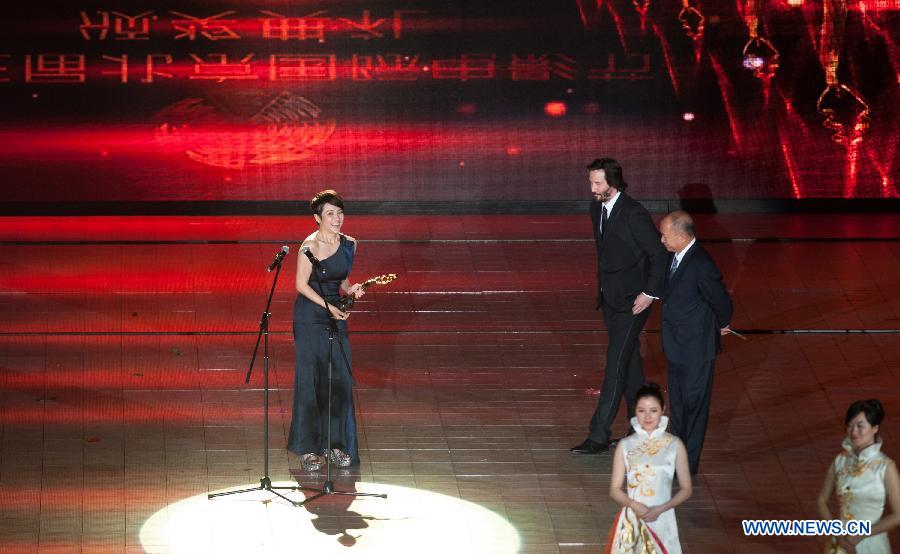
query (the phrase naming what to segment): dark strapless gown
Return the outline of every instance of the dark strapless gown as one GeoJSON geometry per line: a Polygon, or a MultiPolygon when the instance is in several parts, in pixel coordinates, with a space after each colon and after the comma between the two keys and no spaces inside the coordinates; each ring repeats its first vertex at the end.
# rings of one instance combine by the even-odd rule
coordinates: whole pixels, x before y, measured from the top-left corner
{"type": "MultiPolygon", "coordinates": [[[[293,411],[287,449],[298,455],[314,452],[320,454],[327,446],[327,424],[331,422],[331,448],[338,448],[349,454],[354,465],[359,463],[353,395],[352,356],[348,335],[346,321],[336,321],[338,331],[334,337],[331,355],[332,367],[332,406],[330,419],[327,412],[328,404],[329,316],[326,309],[315,304],[299,293],[294,304],[293,329],[296,352],[293,411]]],[[[341,234],[340,245],[335,254],[321,261],[322,269],[310,276],[309,285],[332,304],[338,300],[340,284],[350,273],[354,255],[354,243],[341,234]]]]}

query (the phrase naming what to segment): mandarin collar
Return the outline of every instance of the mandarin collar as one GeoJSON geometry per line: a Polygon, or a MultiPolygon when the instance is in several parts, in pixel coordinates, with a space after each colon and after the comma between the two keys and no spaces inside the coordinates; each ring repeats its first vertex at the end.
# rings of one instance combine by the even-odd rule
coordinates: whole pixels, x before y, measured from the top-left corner
{"type": "Polygon", "coordinates": [[[649,433],[641,427],[636,417],[632,417],[630,421],[632,427],[637,435],[646,438],[657,438],[663,435],[665,432],[669,422],[669,418],[666,416],[661,416],[660,421],[656,429],[649,433]]]}
{"type": "Polygon", "coordinates": [[[876,457],[880,452],[882,445],[882,440],[877,437],[874,443],[864,448],[858,455],[854,452],[853,445],[849,438],[845,438],[842,443],[842,447],[853,457],[861,461],[868,461],[876,457]]]}

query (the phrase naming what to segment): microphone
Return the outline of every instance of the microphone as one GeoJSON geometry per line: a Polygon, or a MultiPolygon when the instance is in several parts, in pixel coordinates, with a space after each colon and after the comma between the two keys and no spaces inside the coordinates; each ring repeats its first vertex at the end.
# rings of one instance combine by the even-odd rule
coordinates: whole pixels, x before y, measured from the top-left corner
{"type": "Polygon", "coordinates": [[[306,256],[310,261],[315,269],[319,269],[323,271],[325,270],[321,267],[321,263],[316,257],[310,250],[309,246],[305,246],[301,248],[301,252],[306,255],[306,256]]]}
{"type": "Polygon", "coordinates": [[[276,267],[280,265],[282,261],[285,256],[289,251],[289,247],[285,245],[282,246],[280,251],[276,254],[274,259],[272,263],[268,266],[267,271],[269,272],[273,271],[276,267]]]}

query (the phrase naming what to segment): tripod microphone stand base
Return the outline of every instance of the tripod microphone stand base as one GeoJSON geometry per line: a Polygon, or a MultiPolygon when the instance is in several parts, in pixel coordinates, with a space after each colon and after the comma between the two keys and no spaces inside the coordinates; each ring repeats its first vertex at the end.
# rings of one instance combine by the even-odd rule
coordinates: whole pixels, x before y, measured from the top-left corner
{"type": "Polygon", "coordinates": [[[212,493],[207,496],[208,499],[212,499],[216,497],[255,491],[266,491],[271,493],[296,506],[302,505],[276,491],[281,490],[289,490],[293,491],[300,490],[301,486],[273,486],[270,478],[267,475],[266,477],[261,478],[259,487],[247,488],[233,491],[229,491],[217,493],[212,493]]]}
{"type": "Polygon", "coordinates": [[[260,482],[259,486],[237,490],[208,494],[207,498],[212,499],[218,497],[236,494],[240,494],[257,491],[267,491],[287,502],[295,507],[300,507],[326,496],[345,496],[387,498],[387,494],[364,493],[354,492],[345,492],[335,490],[333,481],[326,481],[321,488],[306,487],[301,485],[291,486],[273,486],[269,477],[263,477],[260,482]],[[296,501],[278,492],[280,490],[316,492],[317,493],[301,501],[296,501]]]}
{"type": "Polygon", "coordinates": [[[298,485],[295,490],[304,491],[317,492],[312,496],[307,498],[302,501],[298,502],[291,501],[295,506],[299,507],[314,501],[322,497],[334,495],[343,496],[366,497],[387,498],[387,494],[366,493],[352,492],[344,492],[334,490],[334,483],[330,480],[326,480],[321,488],[315,488],[298,485]]]}

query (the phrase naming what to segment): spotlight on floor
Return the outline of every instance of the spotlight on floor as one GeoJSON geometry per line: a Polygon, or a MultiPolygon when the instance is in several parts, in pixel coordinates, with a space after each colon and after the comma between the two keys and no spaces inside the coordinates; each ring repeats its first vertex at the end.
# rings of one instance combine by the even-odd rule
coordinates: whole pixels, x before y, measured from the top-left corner
{"type": "MultiPolygon", "coordinates": [[[[379,498],[329,496],[297,508],[265,491],[231,497],[207,498],[207,492],[165,506],[147,519],[140,531],[139,538],[145,552],[165,552],[169,554],[240,553],[295,553],[300,551],[320,553],[344,551],[351,545],[354,552],[471,552],[516,553],[521,545],[518,532],[508,521],[486,508],[458,498],[420,489],[361,481],[355,483],[356,492],[388,494],[387,500],[379,498]]],[[[295,482],[277,482],[274,486],[295,486],[295,482]]],[[[301,501],[304,494],[297,492],[287,494],[301,501]]]]}

